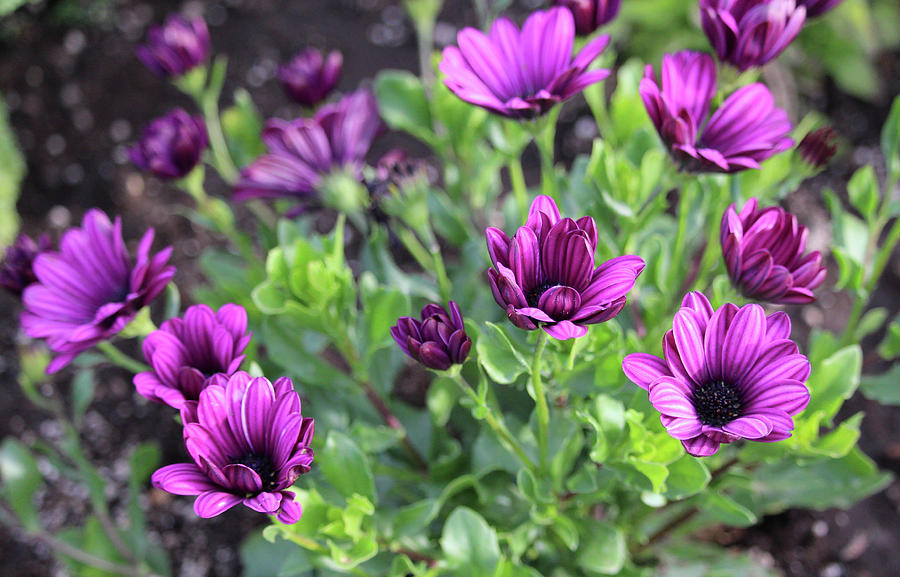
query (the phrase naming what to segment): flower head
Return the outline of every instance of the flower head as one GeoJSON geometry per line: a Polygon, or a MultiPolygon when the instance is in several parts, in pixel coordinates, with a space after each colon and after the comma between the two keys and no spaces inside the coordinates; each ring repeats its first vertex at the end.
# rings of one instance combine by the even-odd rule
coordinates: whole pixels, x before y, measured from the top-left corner
{"type": "Polygon", "coordinates": [[[290,198],[305,199],[315,195],[325,176],[336,170],[347,171],[361,178],[361,170],[371,143],[383,128],[374,94],[369,89],[363,89],[343,97],[338,103],[323,106],[313,118],[302,118],[292,121],[273,119],[266,124],[262,137],[269,151],[243,170],[234,192],[235,199],[242,200],[253,198],[290,198]]]}
{"type": "Polygon", "coordinates": [[[145,170],[162,179],[172,179],[184,177],[200,162],[203,152],[209,144],[206,126],[201,116],[192,116],[182,109],[174,109],[164,116],[154,120],[144,128],[141,140],[128,150],[128,154],[131,161],[141,169],[145,170]]]}
{"type": "Polygon", "coordinates": [[[428,304],[422,309],[421,320],[410,317],[401,317],[390,330],[391,334],[399,347],[411,358],[434,370],[448,370],[451,366],[463,364],[468,356],[472,342],[466,334],[461,311],[452,299],[449,303],[450,314],[438,304],[428,304]]]}
{"type": "Polygon", "coordinates": [[[829,11],[834,8],[844,0],[798,0],[797,4],[806,8],[806,14],[807,18],[812,18],[817,17],[829,11]]]}
{"type": "Polygon", "coordinates": [[[738,214],[734,203],[725,211],[721,224],[721,241],[723,254],[727,269],[735,286],[747,297],[767,302],[787,304],[801,304],[813,302],[816,298],[812,291],[824,281],[826,273],[820,253],[816,251],[804,255],[808,230],[794,216],[779,207],[770,207],[759,210],[756,198],[750,198],[738,214]]]}
{"type": "Polygon", "coordinates": [[[36,242],[26,235],[22,234],[17,237],[14,243],[7,248],[5,258],[0,265],[0,285],[16,297],[21,297],[25,288],[37,280],[33,270],[33,264],[36,257],[41,253],[52,249],[52,243],[49,236],[45,234],[41,235],[36,242]]]}
{"type": "Polygon", "coordinates": [[[517,327],[528,330],[542,329],[552,337],[562,340],[579,337],[587,333],[586,325],[605,322],[617,315],[624,308],[627,293],[632,289],[645,264],[640,257],[628,255],[617,257],[595,267],[594,258],[598,239],[595,221],[587,215],[578,219],[562,218],[554,201],[548,196],[538,196],[532,204],[526,224],[511,238],[497,228],[488,228],[486,232],[488,250],[493,266],[488,272],[495,301],[505,310],[510,321],[517,327]]]}
{"type": "Polygon", "coordinates": [[[130,257],[123,240],[121,220],[118,216],[113,224],[101,210],[93,209],[85,214],[81,227],[71,229],[64,234],[58,251],[43,252],[34,260],[34,271],[37,281],[25,289],[23,296],[24,309],[21,314],[21,324],[26,335],[32,338],[42,338],[57,355],[46,370],[51,374],[64,367],[82,352],[118,333],[163,290],[175,273],[175,267],[167,265],[171,252],[170,246],[151,256],[150,250],[154,236],[153,228],[147,231],[139,243],[134,261],[130,257]]]}
{"type": "Polygon", "coordinates": [[[662,423],[672,437],[681,440],[688,453],[695,456],[709,456],[717,451],[720,443],[731,443],[741,438],[766,442],[779,441],[790,437],[794,426],[793,417],[807,406],[810,396],[805,384],[810,372],[810,363],[790,338],[791,324],[786,312],[777,312],[767,317],[759,305],[749,304],[739,308],[729,302],[715,311],[702,293],[694,292],[686,295],[663,342],[664,359],[645,353],[630,354],[624,359],[623,370],[630,380],[649,392],[649,400],[660,413],[662,423]]]}
{"type": "Polygon", "coordinates": [[[148,33],[146,44],[137,48],[136,55],[149,69],[158,75],[165,77],[180,76],[203,63],[208,56],[211,48],[208,27],[203,19],[186,20],[178,15],[169,15],[164,25],[151,27],[148,33]]]}
{"type": "Polygon", "coordinates": [[[806,16],[806,8],[795,0],[700,0],[702,27],[719,59],[743,71],[753,67],[762,66],[777,57],[793,40],[802,29],[806,16]]]}
{"type": "Polygon", "coordinates": [[[322,102],[337,84],[342,68],[343,58],[340,52],[332,51],[325,57],[321,51],[314,48],[308,48],[294,57],[290,62],[281,66],[277,72],[277,76],[285,92],[293,100],[304,107],[312,107],[322,102]]]}
{"type": "Polygon", "coordinates": [[[489,36],[474,28],[466,28],[458,33],[458,47],[451,46],[444,49],[440,70],[445,75],[444,82],[459,98],[498,114],[513,118],[534,118],[547,112],[555,105],[577,94],[590,85],[605,79],[609,74],[608,70],[588,70],[589,66],[608,44],[609,36],[603,36],[590,41],[576,57],[572,58],[575,30],[572,12],[557,6],[547,11],[534,12],[526,21],[521,31],[508,19],[500,18],[493,23],[489,36]]]}
{"type": "Polygon", "coordinates": [[[247,331],[247,314],[242,306],[231,304],[223,305],[216,313],[205,304],[189,307],[182,318],[175,318],[165,321],[159,329],[149,334],[143,343],[144,357],[154,370],[135,374],[134,383],[139,394],[151,400],[179,409],[187,402],[196,402],[212,376],[218,374],[229,376],[237,371],[244,358],[243,352],[250,340],[252,334],[247,331]]]}
{"type": "Polygon", "coordinates": [[[185,445],[194,462],[169,465],[157,470],[151,477],[155,487],[176,495],[197,495],[194,505],[195,514],[204,518],[214,517],[240,503],[258,512],[277,515],[281,522],[291,524],[300,519],[303,507],[294,500],[295,494],[288,490],[298,478],[310,470],[314,455],[310,445],[314,432],[314,420],[302,416],[300,399],[290,379],[283,377],[272,383],[263,377],[255,378],[244,372],[237,372],[229,378],[217,374],[201,393],[196,407],[186,405],[181,412],[185,445]]]}
{"type": "Polygon", "coordinates": [[[837,136],[835,132],[831,127],[826,126],[806,134],[797,147],[797,149],[804,161],[814,169],[819,169],[824,168],[833,157],[837,151],[837,145],[835,142],[837,136]]]}
{"type": "Polygon", "coordinates": [[[553,4],[567,8],[572,14],[574,19],[576,34],[583,36],[589,35],[599,28],[613,20],[617,15],[621,6],[621,0],[554,0],[553,4]]]}
{"type": "Polygon", "coordinates": [[[759,168],[759,163],[778,153],[790,148],[794,143],[788,136],[791,126],[786,113],[775,106],[773,96],[763,84],[756,83],[741,88],[729,96],[710,117],[710,106],[716,91],[716,74],[715,63],[710,55],[694,52],[685,51],[664,55],[662,63],[662,88],[651,65],[647,65],[639,90],[647,111],[658,133],[671,154],[684,169],[702,172],[735,172],[750,168],[759,168]]]}

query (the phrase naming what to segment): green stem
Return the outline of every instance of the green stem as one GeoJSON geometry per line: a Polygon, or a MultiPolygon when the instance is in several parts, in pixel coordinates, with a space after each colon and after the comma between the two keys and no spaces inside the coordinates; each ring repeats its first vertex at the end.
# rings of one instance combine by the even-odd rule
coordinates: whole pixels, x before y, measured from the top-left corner
{"type": "MultiPolygon", "coordinates": [[[[537,467],[521,446],[512,435],[503,421],[497,419],[490,407],[485,407],[485,420],[493,431],[508,448],[513,451],[525,467],[537,473],[537,467]]],[[[460,388],[462,392],[469,396],[476,406],[483,406],[483,402],[469,384],[458,372],[450,375],[460,388]]]]}
{"type": "Polygon", "coordinates": [[[447,301],[450,297],[451,285],[440,248],[436,240],[432,239],[430,250],[426,248],[415,232],[408,228],[404,227],[394,230],[398,237],[423,270],[428,271],[432,266],[437,279],[442,300],[447,301]]]}
{"type": "Polygon", "coordinates": [[[142,372],[151,370],[151,367],[132,358],[127,355],[114,346],[110,341],[104,341],[97,344],[96,348],[105,355],[110,362],[115,365],[136,374],[142,372]]]}
{"type": "MultiPolygon", "coordinates": [[[[719,256],[719,243],[720,229],[719,224],[723,213],[727,205],[728,198],[717,192],[709,198],[710,212],[707,216],[706,220],[708,228],[707,237],[702,253],[697,279],[694,284],[695,290],[705,290],[715,272],[717,260],[719,256]],[[724,197],[725,202],[721,201],[724,197]]],[[[736,179],[732,174],[730,186],[733,193],[736,185],[732,184],[736,179]]],[[[740,195],[739,188],[737,194],[740,195]]]]}
{"type": "Polygon", "coordinates": [[[521,161],[521,156],[517,155],[507,163],[512,189],[516,202],[519,213],[520,220],[524,220],[527,216],[529,207],[528,192],[521,161]]]}
{"type": "Polygon", "coordinates": [[[542,192],[559,202],[554,161],[555,154],[554,147],[555,132],[558,115],[558,111],[553,111],[541,118],[534,124],[533,137],[540,153],[542,169],[542,192]]]}
{"type": "Polygon", "coordinates": [[[442,301],[449,301],[451,294],[451,283],[447,273],[440,247],[439,247],[435,241],[431,249],[431,254],[433,258],[435,271],[438,281],[442,301]]]}
{"type": "Polygon", "coordinates": [[[198,103],[202,111],[207,128],[211,148],[216,168],[224,181],[231,186],[238,178],[238,170],[228,149],[221,123],[218,104],[218,94],[208,94],[201,98],[198,103]]]}
{"type": "Polygon", "coordinates": [[[101,571],[117,574],[126,577],[160,577],[160,576],[141,567],[134,567],[111,562],[84,551],[56,538],[48,533],[42,531],[32,534],[40,541],[58,553],[79,562],[93,567],[101,571]]]}
{"type": "Polygon", "coordinates": [[[547,335],[545,331],[539,330],[539,335],[534,354],[531,367],[532,391],[536,405],[536,409],[538,429],[538,443],[541,469],[546,465],[547,458],[550,415],[540,371],[542,357],[547,341],[547,335]]]}

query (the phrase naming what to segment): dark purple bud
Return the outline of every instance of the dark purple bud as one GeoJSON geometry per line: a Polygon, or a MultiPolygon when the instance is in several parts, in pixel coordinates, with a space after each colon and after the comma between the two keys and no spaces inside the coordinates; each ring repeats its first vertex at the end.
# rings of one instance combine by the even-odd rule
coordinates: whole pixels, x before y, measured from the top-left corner
{"type": "Polygon", "coordinates": [[[554,0],[553,4],[567,8],[572,14],[574,19],[576,34],[580,36],[586,36],[613,20],[618,14],[621,4],[621,0],[554,0]]]}
{"type": "Polygon", "coordinates": [[[756,198],[751,198],[738,213],[734,204],[724,212],[721,225],[721,244],[726,267],[734,284],[745,296],[766,302],[785,304],[801,304],[813,302],[816,298],[812,291],[825,280],[826,272],[819,251],[804,254],[808,230],[800,224],[795,216],[779,207],[770,207],[759,210],[756,198]]]}
{"type": "Polygon", "coordinates": [[[817,17],[829,11],[834,8],[844,0],[798,0],[797,2],[798,6],[806,6],[807,18],[812,18],[817,17]]]}
{"type": "Polygon", "coordinates": [[[337,84],[342,68],[343,59],[341,53],[337,51],[331,51],[326,58],[320,50],[313,48],[308,48],[294,57],[290,62],[281,66],[277,72],[277,76],[285,92],[293,100],[304,107],[313,107],[324,100],[337,84]]]}
{"type": "Polygon", "coordinates": [[[450,314],[438,304],[428,304],[422,309],[421,320],[410,317],[401,317],[391,331],[394,340],[405,353],[428,368],[435,370],[447,370],[453,365],[464,363],[471,348],[471,340],[466,334],[463,320],[460,310],[454,301],[449,301],[450,314]]]}
{"type": "Polygon", "coordinates": [[[52,249],[52,243],[48,235],[44,234],[40,236],[36,242],[24,234],[18,236],[13,244],[7,247],[5,259],[0,266],[0,286],[15,296],[20,298],[25,288],[29,285],[37,281],[33,268],[33,263],[38,254],[52,249]]]}
{"type": "Polygon", "coordinates": [[[201,116],[192,116],[182,109],[174,109],[164,116],[156,119],[146,126],[140,140],[128,151],[129,157],[136,166],[151,173],[160,179],[172,179],[184,177],[200,162],[203,151],[208,147],[208,136],[205,124],[201,116]]]}
{"type": "Polygon", "coordinates": [[[196,19],[189,21],[177,15],[170,15],[163,26],[152,26],[148,33],[146,44],[137,48],[136,55],[150,70],[162,77],[177,77],[202,64],[208,57],[210,50],[210,39],[208,29],[204,20],[196,19]]]}
{"type": "Polygon", "coordinates": [[[719,59],[743,71],[753,67],[760,67],[777,57],[793,40],[802,29],[807,14],[802,2],[794,0],[700,0],[700,10],[703,29],[719,59]]]}
{"type": "Polygon", "coordinates": [[[804,137],[798,146],[797,149],[805,162],[814,168],[820,169],[827,165],[837,151],[837,145],[835,141],[837,136],[834,130],[830,127],[825,126],[809,133],[804,137]]]}

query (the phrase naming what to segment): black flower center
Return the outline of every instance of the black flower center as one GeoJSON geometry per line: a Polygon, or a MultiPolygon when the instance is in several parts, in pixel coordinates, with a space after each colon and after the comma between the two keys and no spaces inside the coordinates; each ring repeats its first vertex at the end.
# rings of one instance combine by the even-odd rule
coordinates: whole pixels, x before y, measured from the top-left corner
{"type": "Polygon", "coordinates": [[[257,473],[262,481],[263,491],[273,491],[277,486],[277,473],[268,457],[250,454],[239,458],[235,458],[231,459],[233,464],[240,464],[248,467],[257,473]]]}
{"type": "Polygon", "coordinates": [[[529,306],[534,308],[538,308],[538,304],[542,295],[551,288],[558,285],[555,283],[546,283],[535,287],[531,290],[526,292],[525,295],[526,300],[529,306]]]}
{"type": "Polygon", "coordinates": [[[741,416],[742,401],[738,389],[723,381],[711,381],[696,387],[693,392],[693,404],[700,422],[706,425],[719,427],[741,416]]]}

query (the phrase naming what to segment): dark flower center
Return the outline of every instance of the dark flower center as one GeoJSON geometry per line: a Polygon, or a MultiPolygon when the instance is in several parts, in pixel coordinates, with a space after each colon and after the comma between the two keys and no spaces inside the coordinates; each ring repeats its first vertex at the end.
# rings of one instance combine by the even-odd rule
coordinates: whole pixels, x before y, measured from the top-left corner
{"type": "Polygon", "coordinates": [[[693,404],[700,422],[706,425],[719,427],[741,416],[742,401],[738,389],[723,381],[711,381],[696,387],[693,392],[693,404]]]}
{"type": "Polygon", "coordinates": [[[535,287],[531,290],[525,293],[526,301],[530,307],[538,308],[538,304],[542,295],[548,290],[553,287],[558,286],[557,283],[545,283],[535,287]]]}
{"type": "Polygon", "coordinates": [[[240,464],[248,467],[257,473],[262,481],[263,491],[272,491],[276,489],[277,485],[277,472],[268,457],[251,454],[238,458],[231,459],[233,464],[240,464]]]}

